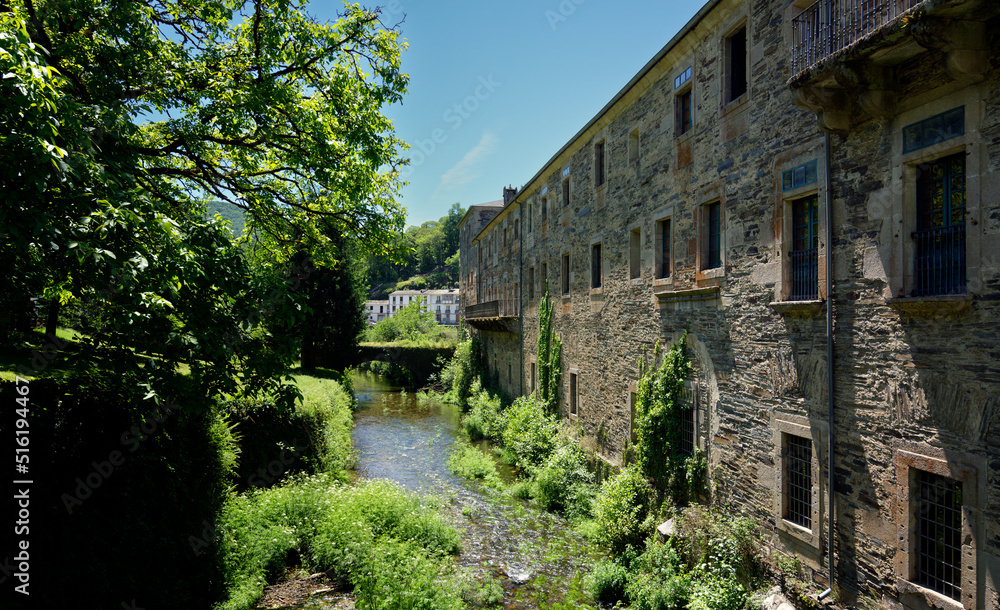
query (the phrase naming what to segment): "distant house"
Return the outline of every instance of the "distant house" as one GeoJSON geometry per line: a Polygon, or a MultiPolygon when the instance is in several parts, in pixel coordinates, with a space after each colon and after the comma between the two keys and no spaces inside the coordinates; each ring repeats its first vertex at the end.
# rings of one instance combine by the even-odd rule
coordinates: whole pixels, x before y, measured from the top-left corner
{"type": "Polygon", "coordinates": [[[458,289],[437,289],[435,290],[400,290],[392,292],[387,300],[367,301],[365,306],[368,323],[373,324],[392,316],[414,301],[423,301],[425,309],[435,314],[436,321],[443,325],[454,326],[458,325],[460,300],[458,289]]]}

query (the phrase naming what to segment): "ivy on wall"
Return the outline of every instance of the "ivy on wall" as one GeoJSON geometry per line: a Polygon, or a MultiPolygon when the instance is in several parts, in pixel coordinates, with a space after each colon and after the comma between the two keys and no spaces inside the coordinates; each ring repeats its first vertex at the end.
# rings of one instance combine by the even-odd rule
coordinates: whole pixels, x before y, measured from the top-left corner
{"type": "Polygon", "coordinates": [[[706,463],[703,453],[695,447],[693,456],[681,452],[681,419],[683,412],[692,409],[693,405],[683,399],[684,382],[692,373],[692,365],[685,352],[686,332],[677,344],[672,345],[666,353],[661,355],[659,341],[655,346],[652,362],[640,361],[636,401],[635,443],[632,451],[637,465],[658,491],[669,494],[675,503],[684,503],[696,498],[704,491],[706,463]]]}
{"type": "Polygon", "coordinates": [[[561,380],[561,340],[554,332],[552,328],[552,316],[554,306],[546,289],[541,301],[539,311],[538,356],[539,396],[547,411],[554,414],[558,408],[558,392],[561,380]]]}

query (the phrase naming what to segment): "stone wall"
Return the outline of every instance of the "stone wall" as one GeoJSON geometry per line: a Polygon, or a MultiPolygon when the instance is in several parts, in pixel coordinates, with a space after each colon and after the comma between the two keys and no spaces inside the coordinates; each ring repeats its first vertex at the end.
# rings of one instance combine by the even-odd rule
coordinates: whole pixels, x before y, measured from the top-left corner
{"type": "MultiPolygon", "coordinates": [[[[606,461],[619,464],[631,429],[629,393],[634,390],[639,358],[687,333],[687,346],[696,366],[699,444],[709,456],[713,501],[734,506],[761,522],[774,549],[797,554],[819,582],[828,582],[826,552],[828,418],[826,261],[831,256],[834,352],[836,565],[838,587],[845,599],[870,590],[894,607],[919,608],[952,603],[912,583],[914,473],[920,470],[944,475],[963,484],[963,606],[996,609],[1000,573],[1000,341],[1000,121],[996,17],[988,22],[989,66],[981,81],[956,80],[941,49],[920,50],[894,70],[897,104],[881,118],[854,112],[851,127],[829,138],[831,198],[826,192],[825,141],[814,113],[795,106],[797,92],[789,89],[790,18],[798,9],[786,1],[718,2],[609,108],[597,117],[523,188],[513,205],[532,215],[532,231],[521,233],[520,278],[535,277],[534,299],[521,287],[522,387],[530,389],[531,365],[536,354],[539,300],[547,284],[556,302],[554,328],[564,342],[561,411],[569,417],[569,373],[577,375],[579,402],[575,419],[606,461]],[[968,294],[953,297],[913,298],[914,178],[925,162],[960,152],[966,155],[968,294]],[[813,301],[789,303],[794,205],[815,194],[818,202],[818,293],[813,301]],[[783,519],[784,439],[791,435],[812,439],[813,517],[810,528],[783,519]],[[965,107],[964,136],[904,154],[902,128],[956,107],[965,107]],[[746,23],[749,43],[749,91],[731,102],[727,100],[727,36],[746,23]],[[721,209],[721,267],[709,268],[709,207],[717,201],[721,209]],[[693,128],[680,135],[677,126],[678,93],[692,87],[693,128]],[[815,161],[816,181],[784,189],[782,173],[815,161]],[[659,264],[661,220],[670,218],[670,273],[659,264]],[[595,186],[595,146],[604,141],[606,184],[595,186]],[[593,245],[601,244],[600,288],[591,286],[593,245]],[[568,255],[569,291],[562,296],[562,260],[568,255]],[[691,80],[675,90],[675,78],[691,66],[691,80]],[[827,244],[826,206],[832,207],[832,243],[827,244]],[[568,178],[571,197],[563,206],[562,187],[568,178]],[[639,278],[631,260],[638,244],[639,278]]],[[[484,341],[488,358],[513,358],[514,342],[484,341]]]]}

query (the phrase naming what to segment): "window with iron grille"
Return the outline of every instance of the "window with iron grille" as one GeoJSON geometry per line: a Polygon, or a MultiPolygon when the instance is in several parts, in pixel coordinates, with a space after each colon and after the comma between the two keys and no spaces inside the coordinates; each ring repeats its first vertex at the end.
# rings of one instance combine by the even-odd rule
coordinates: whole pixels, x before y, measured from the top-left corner
{"type": "Polygon", "coordinates": [[[966,207],[965,156],[964,151],[917,167],[917,230],[912,234],[915,248],[914,281],[914,291],[917,296],[953,294],[961,294],[966,292],[966,237],[965,214],[966,207]]]}
{"type": "Polygon", "coordinates": [[[715,202],[706,206],[705,212],[707,224],[706,231],[706,253],[704,269],[713,269],[721,267],[721,202],[715,202]]]}
{"type": "Polygon", "coordinates": [[[602,140],[595,145],[595,186],[598,187],[602,186],[605,182],[605,142],[602,140]]]}
{"type": "Polygon", "coordinates": [[[657,222],[658,234],[659,242],[657,266],[657,277],[662,278],[666,278],[670,276],[671,272],[671,219],[667,218],[657,222]]]}
{"type": "Polygon", "coordinates": [[[792,202],[792,210],[793,232],[792,249],[789,253],[791,284],[790,300],[795,301],[814,300],[818,298],[818,195],[815,194],[792,202]]]}
{"type": "Polygon", "coordinates": [[[785,519],[807,529],[812,529],[812,444],[811,439],[786,434],[785,441],[784,472],[785,484],[785,519]]]}
{"type": "Polygon", "coordinates": [[[601,244],[597,243],[592,245],[592,269],[591,288],[600,288],[602,285],[602,277],[601,244]]]}
{"type": "Polygon", "coordinates": [[[569,254],[564,254],[562,258],[561,288],[563,295],[568,295],[570,290],[570,283],[569,272],[570,268],[569,261],[569,254]]]}
{"type": "Polygon", "coordinates": [[[915,579],[918,584],[958,600],[961,594],[962,536],[962,482],[926,471],[917,471],[918,498],[915,504],[916,514],[916,543],[915,579]]]}

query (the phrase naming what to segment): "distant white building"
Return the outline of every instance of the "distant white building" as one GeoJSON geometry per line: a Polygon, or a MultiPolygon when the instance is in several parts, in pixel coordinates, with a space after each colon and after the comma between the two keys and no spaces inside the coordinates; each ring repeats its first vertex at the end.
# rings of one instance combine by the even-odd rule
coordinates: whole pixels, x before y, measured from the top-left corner
{"type": "Polygon", "coordinates": [[[458,289],[440,289],[436,290],[399,290],[391,293],[388,300],[382,301],[366,301],[366,308],[367,318],[370,325],[386,318],[390,317],[411,303],[418,300],[424,302],[424,309],[435,314],[436,321],[440,324],[453,326],[458,324],[460,300],[458,289]]]}

